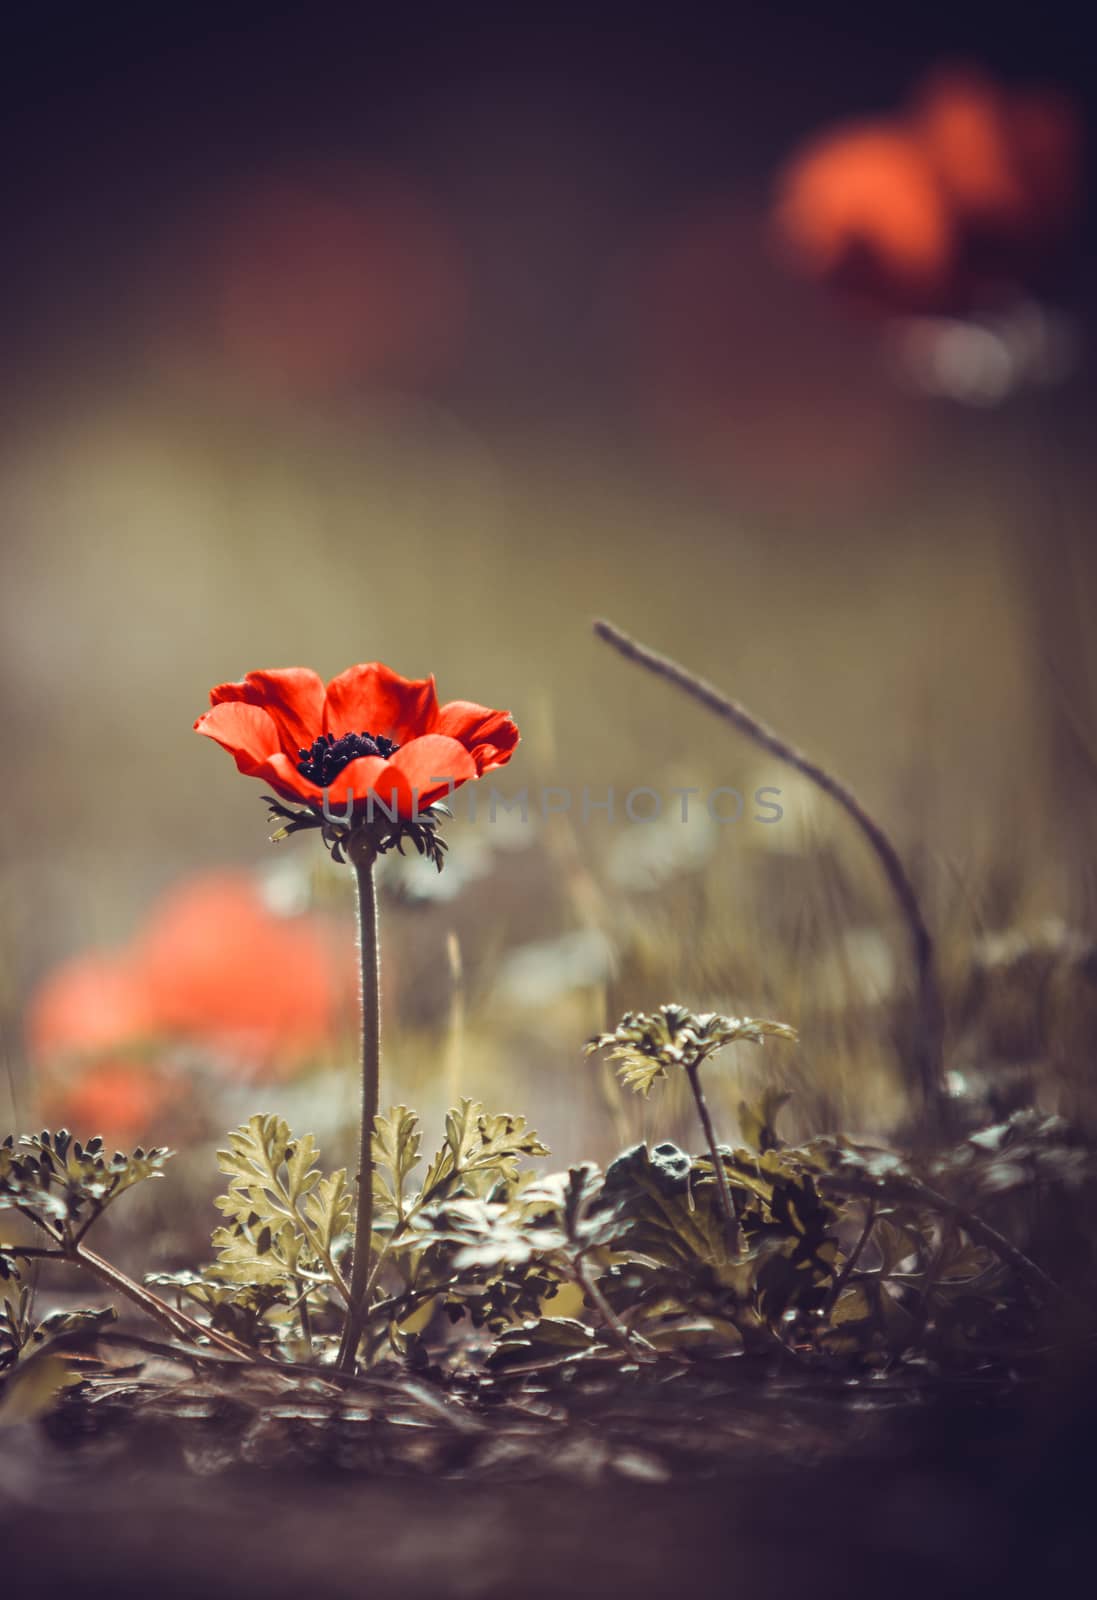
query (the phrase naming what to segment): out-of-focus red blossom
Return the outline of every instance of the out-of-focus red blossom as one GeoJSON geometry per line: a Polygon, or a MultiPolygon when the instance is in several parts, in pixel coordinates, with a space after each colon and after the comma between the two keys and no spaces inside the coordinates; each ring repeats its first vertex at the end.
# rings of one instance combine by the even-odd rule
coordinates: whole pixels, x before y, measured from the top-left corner
{"type": "Polygon", "coordinates": [[[782,172],[772,220],[786,254],[808,275],[850,292],[864,303],[899,312],[962,310],[1003,285],[1026,280],[1076,214],[1081,194],[1081,135],[1079,119],[1068,98],[1053,91],[1005,89],[980,71],[944,68],[929,75],[916,89],[907,108],[887,120],[841,125],[811,139],[782,172]]]}
{"type": "Polygon", "coordinates": [[[154,1035],[160,1023],[138,966],[129,952],[93,952],[81,954],[61,964],[42,981],[32,998],[26,1017],[27,1042],[32,1058],[40,1062],[58,1060],[72,1055],[108,1052],[154,1035]]]}
{"type": "Polygon", "coordinates": [[[238,1071],[269,1076],[291,1071],[297,1062],[331,1038],[342,1005],[352,991],[354,964],[350,957],[341,960],[312,917],[277,917],[267,908],[253,881],[244,874],[208,875],[170,891],[155,908],[134,953],[138,976],[163,1031],[207,1041],[217,1056],[235,1064],[238,1071]]]}
{"type": "Polygon", "coordinates": [[[152,997],[131,950],[115,952],[88,952],[66,961],[46,977],[32,997],[26,1016],[28,1054],[35,1067],[41,1119],[51,1127],[67,1126],[114,1141],[146,1140],[155,1136],[158,1124],[179,1105],[183,1090],[180,1080],[146,1050],[161,1028],[152,997]]]}
{"type": "Polygon", "coordinates": [[[457,248],[447,229],[419,194],[392,174],[348,170],[335,166],[301,166],[269,175],[231,196],[231,209],[207,245],[218,342],[234,373],[266,390],[306,396],[331,393],[377,375],[409,384],[429,378],[449,360],[464,329],[466,290],[457,248]]]}
{"type": "Polygon", "coordinates": [[[510,714],[462,700],[438,705],[434,679],[406,680],[379,662],[352,666],[325,685],[315,672],[301,667],[250,672],[241,682],[221,684],[210,691],[211,709],[195,720],[194,729],[228,749],[241,773],[261,779],[285,800],[321,809],[324,786],[329,788],[335,809],[343,811],[350,795],[361,810],[371,796],[405,821],[466,782],[507,763],[520,737],[510,714]]]}
{"type": "Polygon", "coordinates": [[[916,93],[910,121],[934,166],[953,209],[965,223],[995,231],[1004,239],[1032,237],[1037,244],[1072,220],[1081,197],[1081,129],[1078,114],[1067,96],[1052,90],[1007,91],[987,76],[971,71],[946,69],[931,75],[916,93]]]}
{"type": "Polygon", "coordinates": [[[27,1051],[37,1071],[45,1119],[116,1137],[166,1135],[150,1123],[169,1113],[173,1130],[186,1110],[186,1060],[195,1059],[238,1080],[275,1079],[288,1075],[329,1047],[352,1010],[356,979],[354,954],[313,915],[282,917],[268,909],[254,879],[242,872],[204,874],[167,892],[128,946],[116,952],[92,952],[64,963],[44,980],[29,1003],[26,1020],[27,1051]]]}
{"type": "Polygon", "coordinates": [[[182,1081],[134,1060],[109,1061],[94,1061],[75,1075],[46,1077],[40,1087],[40,1106],[43,1121],[50,1127],[66,1126],[84,1134],[97,1133],[110,1143],[145,1142],[165,1137],[169,1118],[177,1111],[185,1093],[182,1081]]]}
{"type": "Polygon", "coordinates": [[[845,126],[816,141],[794,163],[784,179],[775,217],[780,235],[792,245],[796,259],[809,275],[834,281],[851,290],[872,294],[882,283],[909,305],[931,306],[954,270],[957,246],[955,225],[946,197],[928,153],[911,133],[882,121],[845,126]]]}

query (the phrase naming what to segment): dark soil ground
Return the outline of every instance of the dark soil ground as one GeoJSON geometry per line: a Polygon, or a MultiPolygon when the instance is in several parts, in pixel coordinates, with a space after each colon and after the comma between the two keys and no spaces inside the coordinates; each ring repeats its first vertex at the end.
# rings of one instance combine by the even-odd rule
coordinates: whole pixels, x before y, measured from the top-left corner
{"type": "Polygon", "coordinates": [[[857,1387],[747,1372],[628,1388],[594,1379],[563,1397],[546,1384],[493,1406],[466,1405],[456,1426],[415,1386],[409,1393],[357,1391],[344,1403],[288,1391],[279,1397],[208,1380],[150,1384],[95,1381],[48,1422],[7,1428],[0,1457],[0,1517],[5,1595],[249,1596],[663,1596],[680,1591],[759,1595],[1026,1595],[1079,1580],[1088,1558],[1097,1372],[1064,1357],[1055,1373],[1011,1387],[881,1381],[857,1387]]]}

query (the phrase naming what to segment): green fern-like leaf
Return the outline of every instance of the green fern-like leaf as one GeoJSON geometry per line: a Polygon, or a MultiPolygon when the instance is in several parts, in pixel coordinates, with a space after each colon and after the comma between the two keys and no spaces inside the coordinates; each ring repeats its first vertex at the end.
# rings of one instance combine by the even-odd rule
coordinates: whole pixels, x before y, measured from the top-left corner
{"type": "Polygon", "coordinates": [[[349,1230],[353,1209],[353,1200],[345,1169],[339,1169],[327,1177],[322,1177],[310,1191],[305,1202],[305,1211],[325,1252],[331,1252],[337,1240],[349,1230]]]}
{"type": "Polygon", "coordinates": [[[402,1220],[406,1210],[405,1200],[407,1181],[420,1159],[421,1136],[418,1116],[406,1106],[396,1105],[386,1115],[375,1118],[373,1137],[374,1197],[383,1210],[393,1213],[402,1220]],[[387,1182],[383,1174],[388,1173],[387,1182]]]}
{"type": "Polygon", "coordinates": [[[477,1195],[489,1192],[497,1183],[510,1184],[517,1182],[520,1158],[546,1155],[547,1149],[522,1117],[509,1114],[487,1114],[479,1102],[463,1099],[447,1114],[445,1141],[430,1165],[423,1184],[422,1199],[433,1202],[459,1190],[477,1195]]]}
{"type": "Polygon", "coordinates": [[[795,1040],[795,1030],[783,1023],[765,1019],[727,1017],[716,1013],[693,1013],[679,1004],[666,1004],[653,1014],[626,1012],[615,1030],[593,1037],[586,1045],[587,1055],[604,1049],[616,1064],[621,1083],[646,1097],[655,1083],[666,1076],[671,1068],[693,1071],[712,1054],[730,1044],[741,1041],[761,1044],[767,1036],[795,1040]]]}
{"type": "Polygon", "coordinates": [[[217,1152],[218,1165],[230,1178],[229,1193],[217,1203],[228,1213],[246,1215],[254,1211],[263,1221],[271,1222],[289,1215],[289,1194],[281,1174],[295,1143],[286,1122],[275,1116],[258,1114],[229,1135],[229,1149],[217,1152]]]}
{"type": "Polygon", "coordinates": [[[267,1224],[256,1227],[239,1223],[233,1227],[225,1227],[214,1230],[211,1241],[218,1257],[216,1267],[219,1276],[232,1283],[244,1285],[288,1285],[293,1282],[299,1261],[301,1241],[289,1222],[274,1228],[267,1224]]]}
{"type": "Polygon", "coordinates": [[[102,1137],[92,1138],[85,1144],[64,1129],[19,1137],[9,1135],[0,1146],[0,1209],[18,1209],[55,1237],[70,1242],[83,1236],[106,1208],[136,1184],[159,1176],[172,1152],[165,1148],[137,1149],[131,1154],[105,1154],[102,1137]]]}
{"type": "Polygon", "coordinates": [[[351,1205],[345,1169],[324,1177],[318,1164],[319,1154],[312,1134],[295,1139],[284,1119],[259,1113],[229,1135],[229,1148],[218,1152],[219,1166],[230,1178],[228,1190],[214,1202],[228,1221],[214,1233],[212,1243],[218,1254],[216,1269],[219,1275],[234,1284],[273,1285],[290,1282],[303,1271],[338,1282],[333,1252],[337,1240],[349,1227],[351,1205]]]}

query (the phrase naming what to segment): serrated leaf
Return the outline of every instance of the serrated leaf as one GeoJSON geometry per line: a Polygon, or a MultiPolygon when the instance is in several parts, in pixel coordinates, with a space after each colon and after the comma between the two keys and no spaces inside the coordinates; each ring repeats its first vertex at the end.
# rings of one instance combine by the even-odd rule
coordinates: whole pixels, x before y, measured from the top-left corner
{"type": "Polygon", "coordinates": [[[614,1032],[602,1034],[588,1041],[586,1052],[607,1050],[623,1084],[646,1097],[655,1083],[674,1067],[694,1071],[706,1058],[729,1044],[743,1040],[761,1044],[767,1036],[795,1040],[795,1030],[785,1024],[767,1019],[736,1018],[714,1013],[695,1014],[678,1004],[665,1004],[652,1014],[626,1012],[614,1032]]]}
{"type": "Polygon", "coordinates": [[[214,1231],[211,1242],[218,1255],[216,1268],[219,1275],[233,1282],[247,1284],[289,1284],[293,1281],[297,1258],[297,1243],[291,1227],[284,1225],[277,1231],[263,1226],[258,1236],[241,1228],[219,1228],[214,1231]]]}
{"type": "Polygon", "coordinates": [[[666,1066],[662,1061],[652,1060],[632,1051],[624,1050],[611,1052],[611,1056],[617,1063],[618,1076],[623,1086],[630,1089],[646,1098],[649,1094],[655,1083],[666,1076],[666,1066]]]}
{"type": "Polygon", "coordinates": [[[229,1189],[214,1202],[230,1224],[213,1233],[217,1274],[237,1285],[269,1288],[295,1282],[299,1294],[303,1283],[328,1283],[344,1292],[332,1254],[335,1243],[349,1228],[352,1208],[345,1169],[324,1178],[318,1164],[319,1153],[312,1134],[296,1139],[285,1121],[273,1115],[256,1115],[229,1135],[228,1148],[218,1152],[219,1166],[230,1178],[229,1189]]]}
{"type": "Polygon", "coordinates": [[[255,1114],[244,1125],[229,1134],[229,1149],[216,1152],[221,1171],[234,1179],[239,1188],[256,1195],[256,1208],[262,1213],[267,1195],[274,1199],[281,1185],[277,1174],[285,1162],[293,1138],[286,1122],[272,1115],[255,1114]]]}
{"type": "Polygon", "coordinates": [[[857,1285],[844,1290],[831,1310],[829,1319],[832,1325],[859,1324],[874,1320],[875,1316],[875,1298],[864,1287],[857,1285]]]}
{"type": "Polygon", "coordinates": [[[319,1154],[313,1135],[307,1134],[293,1141],[286,1154],[287,1190],[291,1203],[298,1204],[320,1180],[321,1174],[317,1165],[319,1154]]]}
{"type": "Polygon", "coordinates": [[[308,1195],[305,1202],[305,1212],[314,1226],[324,1249],[330,1252],[336,1240],[349,1230],[353,1209],[353,1198],[349,1188],[345,1169],[339,1169],[328,1177],[321,1177],[315,1187],[308,1195]]]}
{"type": "Polygon", "coordinates": [[[83,1144],[64,1130],[6,1139],[0,1147],[0,1209],[17,1208],[59,1238],[79,1229],[81,1236],[105,1209],[136,1184],[158,1176],[173,1153],[165,1148],[137,1149],[130,1155],[118,1153],[108,1161],[102,1153],[102,1141],[96,1137],[83,1144]]]}
{"type": "Polygon", "coordinates": [[[422,1190],[423,1199],[432,1202],[458,1190],[481,1194],[486,1193],[496,1184],[512,1185],[518,1181],[520,1158],[548,1154],[547,1149],[522,1117],[509,1114],[487,1114],[479,1102],[464,1099],[446,1115],[446,1139],[427,1171],[422,1190]]]}
{"type": "Polygon", "coordinates": [[[215,1202],[219,1208],[247,1229],[295,1220],[295,1198],[306,1194],[320,1175],[313,1165],[317,1153],[311,1135],[295,1141],[284,1119],[258,1114],[229,1135],[229,1148],[217,1152],[219,1168],[231,1178],[228,1191],[215,1202]]]}
{"type": "Polygon", "coordinates": [[[396,1105],[386,1115],[375,1118],[373,1138],[374,1192],[402,1219],[405,1213],[405,1196],[408,1179],[420,1159],[421,1136],[418,1116],[406,1106],[396,1105]],[[386,1184],[380,1172],[388,1172],[390,1181],[386,1184]]]}
{"type": "Polygon", "coordinates": [[[921,1257],[924,1248],[923,1241],[912,1234],[908,1229],[899,1227],[885,1219],[878,1219],[873,1230],[872,1239],[880,1255],[880,1276],[887,1278],[907,1266],[914,1268],[921,1257]]]}
{"type": "Polygon", "coordinates": [[[517,1182],[520,1158],[542,1156],[549,1153],[534,1131],[528,1128],[525,1118],[507,1113],[489,1115],[481,1111],[476,1120],[476,1139],[467,1150],[464,1161],[465,1170],[491,1174],[493,1179],[512,1184],[517,1182]]]}

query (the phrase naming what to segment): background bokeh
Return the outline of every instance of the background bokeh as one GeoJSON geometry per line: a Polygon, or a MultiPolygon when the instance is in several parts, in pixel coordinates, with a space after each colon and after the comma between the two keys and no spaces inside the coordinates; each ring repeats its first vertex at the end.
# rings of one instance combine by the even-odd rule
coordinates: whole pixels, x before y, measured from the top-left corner
{"type": "MultiPolygon", "coordinates": [[[[273,917],[314,917],[351,938],[349,887],[309,837],[270,847],[259,790],[189,729],[211,685],[261,666],[309,664],[327,676],[368,658],[515,714],[524,742],[499,787],[615,788],[775,784],[786,793],[781,824],[625,826],[602,817],[454,824],[451,866],[435,884],[415,864],[386,872],[386,1093],[436,1114],[455,1091],[526,1111],[562,1159],[598,1154],[653,1124],[579,1054],[583,1039],[624,1008],[670,1000],[784,1016],[803,1030],[803,1047],[765,1060],[799,1089],[794,1117],[885,1131],[905,1115],[894,1021],[909,982],[903,929],[849,827],[767,759],[594,641],[589,620],[602,614],[706,675],[843,775],[891,828],[911,863],[958,985],[975,940],[1057,917],[1083,937],[1093,932],[1094,693],[1093,224],[1083,178],[1061,231],[985,257],[992,292],[925,308],[856,297],[796,265],[773,232],[779,174],[828,127],[897,116],[929,70],[956,61],[1006,87],[1050,85],[1085,129],[1093,107],[1070,14],[919,8],[916,16],[858,6],[807,14],[747,6],[727,15],[494,16],[464,7],[434,17],[271,7],[153,17],[19,15],[6,38],[2,496],[4,805],[0,847],[0,1122],[35,1120],[43,1091],[27,1009],[59,962],[132,943],[162,892],[200,872],[252,869],[273,917]]],[[[341,1012],[295,1075],[207,1071],[203,1115],[170,1109],[144,1136],[191,1143],[203,1163],[226,1119],[269,1105],[338,1139],[353,1104],[352,1041],[341,1012]]],[[[762,1070],[753,1059],[728,1067],[723,1114],[762,1070]]],[[[167,1043],[128,1048],[153,1073],[167,1043]]],[[[248,941],[219,959],[248,967],[248,941]]]]}

